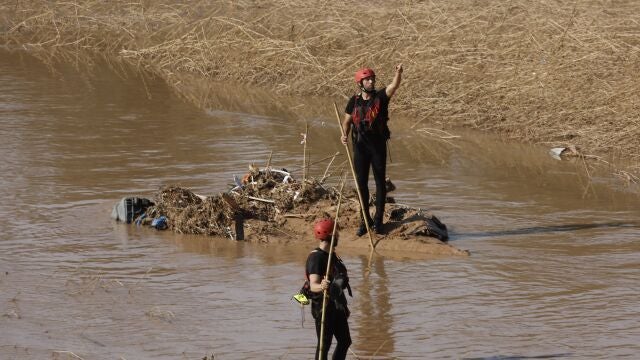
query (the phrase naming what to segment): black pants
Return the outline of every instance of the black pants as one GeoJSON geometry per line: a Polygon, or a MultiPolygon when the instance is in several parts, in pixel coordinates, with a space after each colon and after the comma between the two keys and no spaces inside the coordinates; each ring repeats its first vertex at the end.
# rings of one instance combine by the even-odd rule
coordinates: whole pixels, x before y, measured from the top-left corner
{"type": "Polygon", "coordinates": [[[376,224],[381,224],[383,219],[386,196],[385,177],[386,179],[386,158],[387,154],[386,147],[386,140],[383,138],[374,138],[372,139],[363,139],[359,141],[354,141],[353,146],[354,157],[353,159],[358,185],[361,192],[365,212],[370,222],[368,181],[369,175],[369,168],[372,169],[376,187],[376,199],[375,204],[376,208],[375,221],[376,224]]]}
{"type": "MultiPolygon", "coordinates": [[[[328,353],[332,343],[332,338],[335,336],[337,343],[333,354],[332,360],[342,360],[346,358],[348,349],[352,343],[348,323],[347,316],[344,311],[337,310],[328,304],[326,309],[324,329],[323,346],[323,351],[321,360],[326,360],[328,357],[328,353]]],[[[320,316],[315,317],[316,333],[318,338],[315,356],[314,360],[319,360],[318,356],[320,344],[321,320],[321,313],[320,316]]]]}

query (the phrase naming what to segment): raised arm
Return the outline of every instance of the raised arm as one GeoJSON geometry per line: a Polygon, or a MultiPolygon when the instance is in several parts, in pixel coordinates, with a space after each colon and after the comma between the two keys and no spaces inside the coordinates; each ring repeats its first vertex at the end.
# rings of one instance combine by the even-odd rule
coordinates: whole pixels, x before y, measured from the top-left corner
{"type": "Polygon", "coordinates": [[[402,78],[403,67],[402,64],[400,64],[396,66],[395,73],[392,83],[386,87],[386,93],[389,98],[391,98],[394,94],[400,85],[402,78]]]}

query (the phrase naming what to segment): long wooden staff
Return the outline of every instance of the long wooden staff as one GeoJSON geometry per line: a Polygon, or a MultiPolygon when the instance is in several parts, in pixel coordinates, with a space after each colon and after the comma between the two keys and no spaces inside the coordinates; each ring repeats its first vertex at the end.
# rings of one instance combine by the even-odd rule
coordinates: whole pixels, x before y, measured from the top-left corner
{"type": "MultiPolygon", "coordinates": [[[[339,192],[339,196],[335,219],[334,220],[334,226],[332,231],[332,235],[330,244],[329,255],[325,277],[325,279],[328,279],[331,267],[331,263],[334,246],[340,208],[341,207],[342,193],[345,181],[344,175],[343,175],[339,192]]],[[[326,288],[323,292],[323,300],[321,322],[320,338],[318,358],[317,360],[323,360],[322,358],[324,335],[325,314],[327,298],[328,298],[326,288]]]]}
{"type": "MultiPolygon", "coordinates": [[[[368,219],[369,217],[365,210],[364,201],[362,197],[361,191],[359,187],[358,182],[353,163],[351,154],[347,142],[344,146],[348,157],[348,159],[353,176],[359,200],[360,204],[361,211],[364,221],[369,238],[372,250],[375,250],[375,245],[373,240],[372,233],[370,228],[368,219]]],[[[334,101],[333,104],[341,133],[344,137],[344,130],[342,127],[342,123],[337,106],[334,101]]]]}

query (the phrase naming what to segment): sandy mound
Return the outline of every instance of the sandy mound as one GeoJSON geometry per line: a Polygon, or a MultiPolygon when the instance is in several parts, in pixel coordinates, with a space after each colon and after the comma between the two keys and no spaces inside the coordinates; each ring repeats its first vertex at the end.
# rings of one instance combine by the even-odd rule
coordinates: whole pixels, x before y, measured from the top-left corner
{"type": "MultiPolygon", "coordinates": [[[[178,233],[227,237],[236,240],[276,244],[307,243],[313,236],[312,232],[313,224],[318,218],[335,216],[339,199],[339,189],[327,186],[314,179],[308,179],[303,182],[295,181],[285,170],[276,170],[251,168],[242,180],[236,179],[236,186],[228,192],[212,196],[197,195],[187,189],[174,186],[163,187],[155,197],[155,206],[148,208],[142,224],[150,225],[154,218],[166,216],[168,228],[178,233]]],[[[447,235],[446,227],[433,215],[421,209],[397,205],[389,196],[384,219],[384,235],[372,234],[372,239],[367,235],[358,238],[355,233],[360,221],[360,210],[355,189],[343,193],[338,223],[340,227],[340,247],[368,248],[373,240],[377,250],[406,251],[437,255],[468,255],[467,251],[458,249],[446,243],[447,235]]],[[[394,186],[388,181],[388,188],[394,186]]]]}

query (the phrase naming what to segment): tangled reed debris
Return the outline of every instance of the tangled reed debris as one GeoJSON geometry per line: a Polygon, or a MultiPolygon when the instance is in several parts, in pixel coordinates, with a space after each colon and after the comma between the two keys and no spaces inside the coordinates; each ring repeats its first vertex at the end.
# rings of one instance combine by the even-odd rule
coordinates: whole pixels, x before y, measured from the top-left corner
{"type": "Polygon", "coordinates": [[[283,172],[253,169],[244,177],[246,181],[245,185],[235,187],[228,192],[206,197],[195,194],[189,190],[175,186],[165,186],[156,196],[155,205],[147,209],[147,217],[143,220],[143,224],[149,225],[153,218],[165,215],[168,220],[168,227],[179,233],[226,236],[229,232],[232,225],[239,215],[244,219],[255,219],[270,223],[277,223],[278,217],[292,210],[301,211],[307,211],[311,205],[322,199],[333,199],[337,198],[336,190],[332,188],[327,189],[314,179],[307,180],[304,186],[290,178],[286,180],[283,172]]]}

